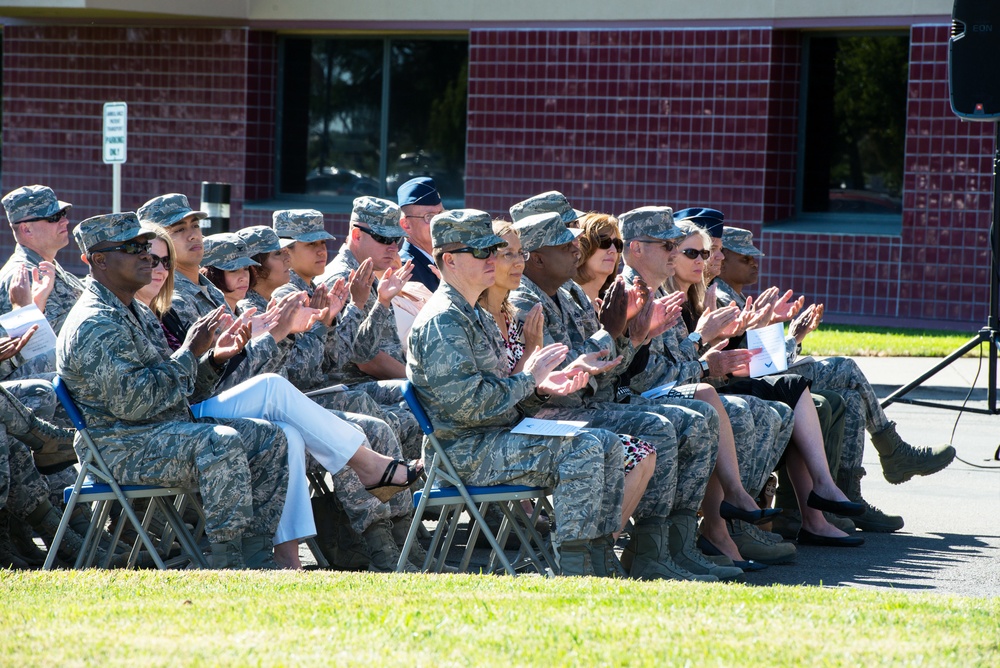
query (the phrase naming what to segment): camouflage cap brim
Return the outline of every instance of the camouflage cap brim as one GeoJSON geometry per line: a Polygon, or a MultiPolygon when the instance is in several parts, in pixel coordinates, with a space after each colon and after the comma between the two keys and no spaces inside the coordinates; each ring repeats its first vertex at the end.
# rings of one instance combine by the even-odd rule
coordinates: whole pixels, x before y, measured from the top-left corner
{"type": "Polygon", "coordinates": [[[289,244],[298,241],[309,243],[324,240],[336,240],[335,236],[323,230],[316,230],[297,234],[289,239],[289,244]]]}
{"type": "Polygon", "coordinates": [[[209,265],[225,271],[232,271],[243,268],[253,266],[260,266],[259,263],[253,260],[249,257],[240,257],[229,261],[217,263],[209,265]]]}
{"type": "Polygon", "coordinates": [[[493,233],[488,235],[474,238],[467,242],[467,246],[474,248],[487,248],[500,245],[506,246],[508,242],[493,233]]]}

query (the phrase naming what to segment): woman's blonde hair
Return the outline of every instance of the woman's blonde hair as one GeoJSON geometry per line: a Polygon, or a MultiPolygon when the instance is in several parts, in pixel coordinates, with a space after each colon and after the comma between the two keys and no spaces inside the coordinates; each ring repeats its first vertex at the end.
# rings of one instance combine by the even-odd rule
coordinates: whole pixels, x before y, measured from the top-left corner
{"type": "MultiPolygon", "coordinates": [[[[501,237],[511,232],[519,236],[512,223],[502,218],[493,219],[492,228],[494,234],[501,237]]],[[[515,310],[511,304],[508,295],[502,303],[500,308],[502,313],[511,321],[515,318],[515,310]]],[[[489,288],[480,295],[479,301],[484,307],[487,302],[487,295],[489,288]]],[[[502,326],[499,322],[497,326],[502,326]]]]}
{"type": "MultiPolygon", "coordinates": [[[[673,240],[678,246],[691,237],[696,235],[701,237],[703,250],[711,250],[711,236],[702,228],[692,222],[682,221],[674,224],[684,233],[684,237],[673,240]]],[[[705,283],[703,273],[703,280],[690,286],[687,295],[688,302],[696,319],[700,317],[705,308],[704,300],[707,287],[705,283]]],[[[675,279],[672,275],[665,283],[669,291],[677,291],[675,279]]]]}
{"type": "MultiPolygon", "coordinates": [[[[599,249],[601,238],[609,232],[613,232],[614,237],[621,238],[617,217],[606,214],[592,212],[580,217],[579,222],[582,233],[577,237],[581,254],[581,259],[578,265],[577,274],[574,280],[581,285],[590,281],[595,278],[587,268],[586,263],[599,249]]],[[[614,272],[608,276],[600,291],[602,295],[615,278],[621,259],[619,252],[619,264],[614,272]]]]}
{"type": "Polygon", "coordinates": [[[158,293],[150,302],[150,308],[158,318],[162,319],[163,315],[171,308],[172,299],[174,288],[175,247],[168,233],[161,226],[152,226],[151,229],[155,234],[156,238],[163,241],[166,245],[169,262],[169,266],[167,269],[167,276],[158,293]]]}

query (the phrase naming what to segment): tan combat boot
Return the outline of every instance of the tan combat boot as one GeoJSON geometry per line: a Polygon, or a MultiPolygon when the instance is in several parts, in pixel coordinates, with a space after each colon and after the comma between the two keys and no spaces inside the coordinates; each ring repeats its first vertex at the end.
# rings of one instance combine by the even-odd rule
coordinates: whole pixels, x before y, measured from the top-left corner
{"type": "Polygon", "coordinates": [[[915,447],[903,441],[896,431],[896,423],[890,422],[888,427],[870,437],[878,454],[885,479],[892,484],[900,484],[909,480],[915,475],[926,476],[942,470],[952,462],[956,454],[955,448],[949,444],[923,447],[915,447]]]}

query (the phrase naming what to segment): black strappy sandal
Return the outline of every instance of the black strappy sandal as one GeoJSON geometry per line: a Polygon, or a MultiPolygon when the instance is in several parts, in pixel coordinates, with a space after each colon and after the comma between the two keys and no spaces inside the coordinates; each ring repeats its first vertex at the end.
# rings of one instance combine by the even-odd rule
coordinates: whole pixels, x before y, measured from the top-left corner
{"type": "Polygon", "coordinates": [[[406,461],[396,459],[390,462],[387,466],[379,482],[364,489],[384,503],[393,496],[405,490],[420,477],[423,472],[422,467],[418,467],[418,460],[406,461]],[[399,465],[405,466],[407,472],[406,483],[402,485],[391,483],[399,465]]]}

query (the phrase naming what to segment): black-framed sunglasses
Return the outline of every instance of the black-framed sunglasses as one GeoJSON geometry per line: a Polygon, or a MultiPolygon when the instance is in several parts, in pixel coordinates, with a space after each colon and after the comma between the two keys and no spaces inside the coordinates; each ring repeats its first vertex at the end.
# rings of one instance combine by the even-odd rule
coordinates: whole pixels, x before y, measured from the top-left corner
{"type": "Polygon", "coordinates": [[[685,249],[679,252],[683,255],[690,260],[694,260],[700,257],[702,259],[707,261],[711,255],[711,251],[707,250],[685,249]]]}
{"type": "Polygon", "coordinates": [[[158,265],[162,265],[165,270],[169,271],[171,267],[171,259],[167,256],[163,256],[163,257],[150,253],[151,263],[151,268],[155,269],[158,265]]]}
{"type": "Polygon", "coordinates": [[[672,252],[678,246],[674,241],[654,240],[639,240],[640,243],[659,245],[663,247],[666,252],[672,252]]]}
{"type": "Polygon", "coordinates": [[[101,252],[101,253],[112,252],[120,252],[132,255],[137,255],[150,252],[151,247],[151,243],[147,241],[138,241],[130,240],[119,245],[106,248],[92,250],[90,254],[101,252]]]}
{"type": "Polygon", "coordinates": [[[472,257],[478,260],[484,260],[496,254],[500,248],[505,246],[495,245],[484,248],[474,248],[468,246],[448,251],[450,253],[467,253],[472,255],[472,257]]]}
{"type": "Polygon", "coordinates": [[[66,215],[67,209],[62,209],[54,214],[44,217],[38,217],[26,219],[18,222],[18,224],[23,223],[36,222],[59,223],[66,215]]]}
{"type": "Polygon", "coordinates": [[[597,247],[602,250],[609,250],[613,245],[617,252],[621,253],[623,249],[624,245],[623,241],[621,239],[608,237],[599,237],[597,247]]]}
{"type": "Polygon", "coordinates": [[[366,233],[375,241],[383,245],[394,245],[398,247],[404,237],[391,237],[378,234],[365,227],[355,226],[360,230],[366,233]]]}

